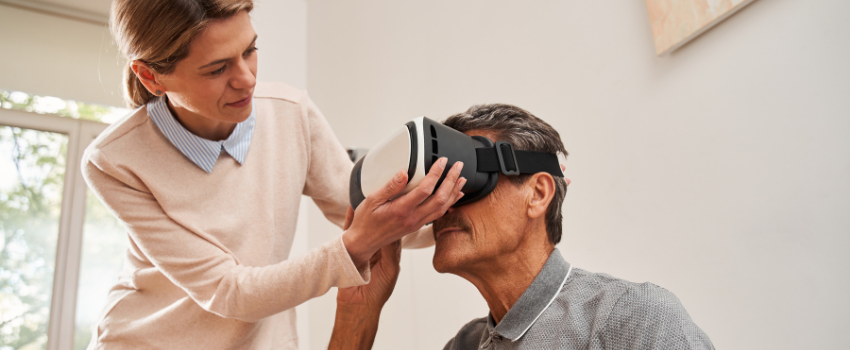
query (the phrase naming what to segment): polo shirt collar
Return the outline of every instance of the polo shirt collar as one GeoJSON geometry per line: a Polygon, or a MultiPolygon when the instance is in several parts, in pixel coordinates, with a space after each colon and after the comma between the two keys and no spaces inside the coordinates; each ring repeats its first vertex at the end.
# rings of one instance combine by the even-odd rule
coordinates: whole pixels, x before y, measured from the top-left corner
{"type": "Polygon", "coordinates": [[[256,119],[256,109],[252,100],[252,110],[249,118],[237,125],[229,137],[222,141],[212,141],[198,137],[183,127],[171,113],[167,105],[165,96],[155,97],[147,103],[147,111],[153,121],[168,140],[190,160],[199,167],[208,173],[211,172],[222,150],[223,150],[241,164],[245,161],[255,125],[256,119]]]}
{"type": "Polygon", "coordinates": [[[535,278],[532,283],[505,315],[497,326],[491,314],[488,318],[488,329],[491,334],[495,332],[505,338],[515,341],[521,338],[531,327],[543,313],[555,300],[566,281],[572,269],[571,265],[564,260],[558,249],[554,249],[541,271],[535,278]]]}

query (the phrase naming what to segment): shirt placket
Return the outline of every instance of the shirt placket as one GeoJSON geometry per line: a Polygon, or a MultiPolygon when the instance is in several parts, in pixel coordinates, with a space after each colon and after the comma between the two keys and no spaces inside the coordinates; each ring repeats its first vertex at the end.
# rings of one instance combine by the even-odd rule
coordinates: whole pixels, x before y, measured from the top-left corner
{"type": "Polygon", "coordinates": [[[485,340],[480,346],[479,348],[483,350],[496,350],[497,345],[505,338],[500,335],[494,331],[493,332],[489,332],[488,336],[485,340]]]}

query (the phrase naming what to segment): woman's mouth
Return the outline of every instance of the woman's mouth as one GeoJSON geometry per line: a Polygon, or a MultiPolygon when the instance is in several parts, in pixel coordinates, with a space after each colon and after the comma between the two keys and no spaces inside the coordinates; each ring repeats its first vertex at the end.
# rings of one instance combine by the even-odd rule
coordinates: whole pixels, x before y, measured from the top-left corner
{"type": "Polygon", "coordinates": [[[241,108],[246,106],[250,103],[252,99],[252,95],[250,95],[238,101],[227,103],[226,106],[228,106],[236,108],[241,108]]]}

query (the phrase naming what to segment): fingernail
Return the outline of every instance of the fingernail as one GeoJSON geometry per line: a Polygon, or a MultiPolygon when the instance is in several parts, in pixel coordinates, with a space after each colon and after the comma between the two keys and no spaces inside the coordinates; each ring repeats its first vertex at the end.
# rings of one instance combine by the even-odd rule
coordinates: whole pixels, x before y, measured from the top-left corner
{"type": "Polygon", "coordinates": [[[401,183],[403,179],[404,175],[403,172],[399,172],[395,175],[394,179],[396,182],[401,183]]]}
{"type": "Polygon", "coordinates": [[[457,163],[456,161],[455,168],[456,166],[458,171],[462,170],[463,166],[464,166],[463,162],[458,161],[457,163]]]}
{"type": "Polygon", "coordinates": [[[467,180],[466,178],[461,177],[458,182],[458,189],[461,189],[466,184],[467,180]]]}
{"type": "Polygon", "coordinates": [[[448,160],[446,157],[441,157],[439,161],[439,165],[441,168],[445,168],[448,160]]]}

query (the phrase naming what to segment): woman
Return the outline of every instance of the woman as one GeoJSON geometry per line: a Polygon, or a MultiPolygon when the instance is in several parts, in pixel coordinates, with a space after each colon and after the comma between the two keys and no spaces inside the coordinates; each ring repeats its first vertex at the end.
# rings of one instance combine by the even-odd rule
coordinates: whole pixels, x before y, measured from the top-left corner
{"type": "MultiPolygon", "coordinates": [[[[328,219],[340,226],[346,216],[350,160],[316,107],[304,93],[282,84],[257,84],[257,36],[249,22],[252,0],[114,0],[111,17],[112,32],[128,61],[126,93],[129,104],[139,109],[110,127],[86,150],[82,168],[88,185],[127,227],[131,246],[127,253],[128,266],[108,296],[107,305],[89,348],[272,349],[297,349],[294,307],[333,288],[365,285],[370,279],[369,260],[378,250],[442,215],[460,196],[465,179],[459,178],[460,165],[453,166],[440,188],[433,190],[446,165],[443,158],[416,190],[389,202],[407,183],[403,171],[359,207],[344,235],[296,259],[288,259],[301,195],[311,196],[328,219]]],[[[424,231],[409,241],[426,246],[432,237],[424,231]]]]}

